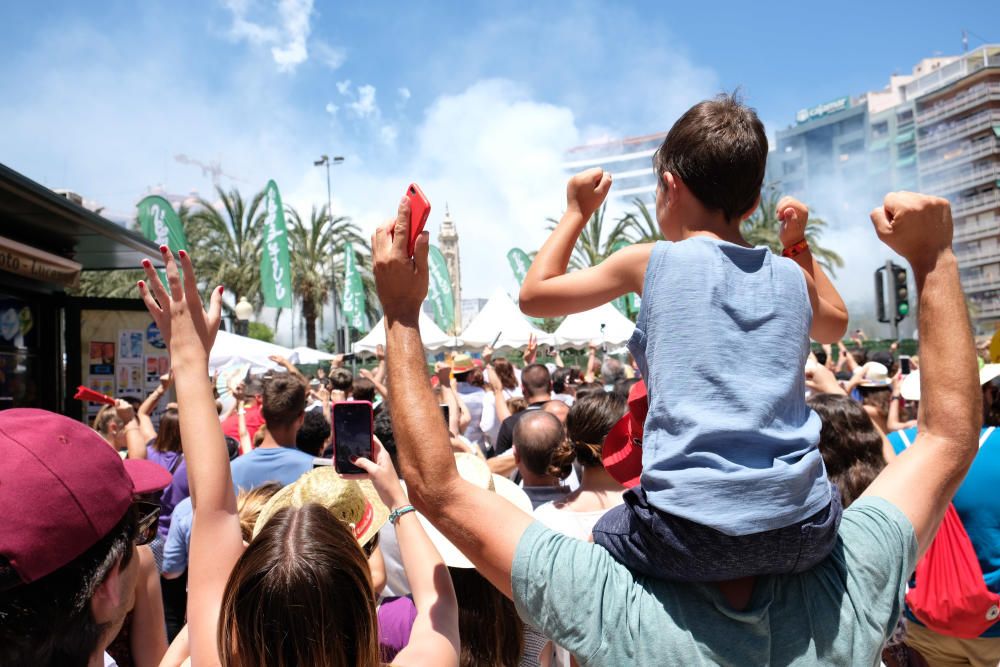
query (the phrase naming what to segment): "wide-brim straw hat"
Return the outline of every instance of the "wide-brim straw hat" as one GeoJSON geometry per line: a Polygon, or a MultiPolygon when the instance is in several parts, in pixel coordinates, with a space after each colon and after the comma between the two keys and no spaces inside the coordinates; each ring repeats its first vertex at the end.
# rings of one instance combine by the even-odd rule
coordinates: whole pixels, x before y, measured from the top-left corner
{"type": "Polygon", "coordinates": [[[322,505],[352,530],[360,545],[364,545],[371,541],[388,519],[389,510],[383,503],[369,480],[345,480],[331,467],[320,467],[303,474],[297,481],[284,487],[275,494],[262,509],[254,527],[253,536],[257,536],[267,522],[279,511],[288,507],[299,507],[311,503],[322,505]]]}
{"type": "MultiPolygon", "coordinates": [[[[455,453],[455,458],[460,477],[477,486],[494,492],[528,514],[532,513],[532,502],[524,491],[508,478],[491,473],[486,463],[474,454],[464,453],[455,453]]],[[[474,569],[474,564],[421,514],[417,513],[418,519],[447,566],[463,569],[474,569]]]]}

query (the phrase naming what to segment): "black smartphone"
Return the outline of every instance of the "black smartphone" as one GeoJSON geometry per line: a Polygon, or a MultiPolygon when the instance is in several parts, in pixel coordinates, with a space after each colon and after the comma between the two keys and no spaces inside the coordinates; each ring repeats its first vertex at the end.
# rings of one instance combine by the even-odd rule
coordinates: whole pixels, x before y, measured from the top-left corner
{"type": "Polygon", "coordinates": [[[909,375],[911,372],[911,360],[909,356],[900,356],[899,360],[900,364],[900,371],[902,375],[909,375]]]}
{"type": "Polygon", "coordinates": [[[373,448],[373,405],[367,401],[346,401],[335,403],[332,407],[334,444],[333,462],[335,470],[341,474],[362,474],[366,471],[352,463],[353,458],[363,456],[369,459],[374,459],[373,448]]]}
{"type": "Polygon", "coordinates": [[[344,362],[351,361],[355,359],[356,355],[352,352],[350,353],[343,353],[341,361],[344,362]]]}
{"type": "Polygon", "coordinates": [[[442,412],[444,419],[446,427],[450,428],[450,409],[448,404],[440,404],[439,406],[442,412]]]}

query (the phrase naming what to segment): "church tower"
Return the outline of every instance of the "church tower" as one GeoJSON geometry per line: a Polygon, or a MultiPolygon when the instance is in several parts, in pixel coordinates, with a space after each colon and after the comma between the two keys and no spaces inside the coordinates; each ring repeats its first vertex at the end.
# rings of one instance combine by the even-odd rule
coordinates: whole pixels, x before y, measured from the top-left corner
{"type": "Polygon", "coordinates": [[[459,239],[456,228],[447,204],[445,214],[440,226],[438,238],[439,247],[446,263],[449,275],[452,281],[452,288],[455,311],[454,315],[455,331],[450,333],[458,334],[462,328],[461,281],[459,239]]]}

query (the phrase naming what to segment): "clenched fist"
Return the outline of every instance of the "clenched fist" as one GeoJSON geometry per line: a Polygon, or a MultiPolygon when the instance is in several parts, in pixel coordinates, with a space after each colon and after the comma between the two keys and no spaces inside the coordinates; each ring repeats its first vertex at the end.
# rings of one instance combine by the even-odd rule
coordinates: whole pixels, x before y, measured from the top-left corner
{"type": "Polygon", "coordinates": [[[871,217],[878,237],[888,246],[903,257],[913,266],[933,263],[941,253],[952,249],[953,225],[949,201],[942,198],[910,192],[895,192],[886,195],[883,206],[872,210],[871,217]]]}
{"type": "Polygon", "coordinates": [[[570,178],[567,187],[567,204],[569,209],[575,209],[579,211],[584,220],[589,219],[592,214],[599,208],[606,198],[612,184],[612,178],[611,174],[598,167],[589,169],[576,174],[570,178]]]}

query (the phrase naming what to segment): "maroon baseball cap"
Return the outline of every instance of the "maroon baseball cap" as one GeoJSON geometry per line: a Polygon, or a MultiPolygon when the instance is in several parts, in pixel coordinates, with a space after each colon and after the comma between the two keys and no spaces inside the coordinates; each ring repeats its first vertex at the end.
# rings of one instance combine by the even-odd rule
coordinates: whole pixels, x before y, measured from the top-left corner
{"type": "Polygon", "coordinates": [[[628,489],[639,485],[642,469],[642,441],[644,424],[648,410],[648,399],[646,385],[640,380],[631,387],[628,397],[628,411],[612,428],[605,439],[602,448],[602,460],[605,468],[613,478],[628,489]]]}
{"type": "MultiPolygon", "coordinates": [[[[116,452],[94,431],[82,423],[61,415],[38,409],[10,409],[0,413],[0,551],[25,583],[35,581],[73,561],[113,529],[129,510],[136,486],[116,452]]],[[[151,484],[140,472],[141,487],[151,484]]]]}

